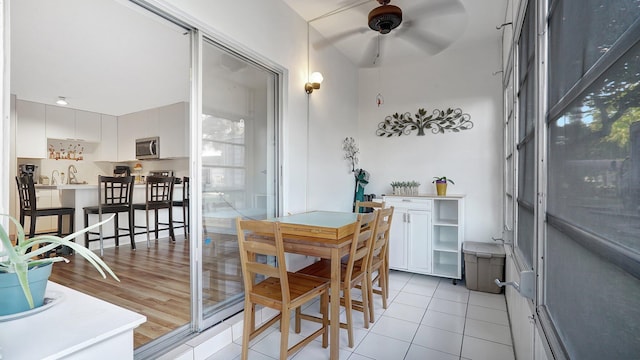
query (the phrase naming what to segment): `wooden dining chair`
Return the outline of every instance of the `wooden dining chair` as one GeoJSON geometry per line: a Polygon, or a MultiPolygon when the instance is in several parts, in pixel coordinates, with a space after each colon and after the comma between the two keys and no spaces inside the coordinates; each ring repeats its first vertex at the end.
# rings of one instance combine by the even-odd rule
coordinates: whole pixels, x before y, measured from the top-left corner
{"type": "MultiPolygon", "coordinates": [[[[343,295],[340,302],[345,306],[346,324],[341,323],[340,328],[346,328],[348,332],[348,346],[353,348],[354,344],[353,330],[352,309],[360,310],[363,312],[365,329],[369,327],[369,318],[368,305],[369,303],[366,278],[370,251],[378,210],[374,211],[375,212],[359,214],[348,257],[342,264],[340,285],[343,295]],[[357,286],[360,286],[362,291],[362,299],[360,307],[354,307],[351,290],[357,286]],[[362,224],[371,224],[369,229],[363,229],[362,224]]],[[[331,277],[331,261],[327,259],[323,259],[298,271],[297,273],[310,275],[330,281],[331,277]]],[[[296,333],[300,333],[300,323],[301,319],[305,319],[315,321],[320,321],[317,317],[301,313],[299,307],[296,311],[295,326],[296,333]]],[[[337,321],[332,318],[331,321],[337,321]]]]}
{"type": "Polygon", "coordinates": [[[287,271],[280,223],[274,222],[251,220],[243,220],[237,217],[236,225],[245,293],[244,308],[244,321],[241,359],[246,360],[248,356],[249,341],[280,319],[281,340],[280,345],[280,359],[283,360],[322,334],[322,345],[325,349],[328,345],[328,295],[329,281],[311,276],[287,271]],[[302,305],[321,295],[322,327],[290,348],[288,346],[288,340],[291,310],[298,309],[302,305]],[[255,329],[255,315],[256,305],[260,305],[277,310],[279,314],[255,329]],[[258,261],[266,255],[275,257],[275,264],[271,265],[258,261]]]}
{"type": "Polygon", "coordinates": [[[355,212],[358,213],[372,212],[373,210],[378,209],[385,208],[385,203],[384,201],[380,202],[370,201],[356,201],[355,208],[355,212]]]}
{"type": "Polygon", "coordinates": [[[389,232],[393,216],[394,206],[378,210],[376,223],[373,232],[373,240],[371,244],[371,249],[369,253],[368,268],[366,279],[367,279],[367,290],[369,294],[369,315],[371,322],[375,322],[373,293],[383,296],[382,297],[383,308],[387,310],[389,268],[388,261],[389,232]],[[380,290],[373,288],[373,284],[377,282],[379,284],[380,290]]]}

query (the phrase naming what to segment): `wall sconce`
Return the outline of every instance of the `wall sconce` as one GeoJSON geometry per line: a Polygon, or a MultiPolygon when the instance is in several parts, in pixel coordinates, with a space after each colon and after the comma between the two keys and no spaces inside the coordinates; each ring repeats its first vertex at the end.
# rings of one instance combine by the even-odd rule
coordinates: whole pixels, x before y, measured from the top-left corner
{"type": "Polygon", "coordinates": [[[314,89],[319,89],[321,84],[323,80],[323,75],[319,72],[314,72],[310,75],[309,80],[310,81],[305,84],[305,90],[307,94],[311,94],[312,93],[314,89]]]}

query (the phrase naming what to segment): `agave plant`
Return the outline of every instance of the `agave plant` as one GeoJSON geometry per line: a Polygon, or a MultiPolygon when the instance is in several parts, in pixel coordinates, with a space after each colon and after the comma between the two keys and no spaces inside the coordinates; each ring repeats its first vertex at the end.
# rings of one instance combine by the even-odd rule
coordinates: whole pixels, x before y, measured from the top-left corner
{"type": "Polygon", "coordinates": [[[63,237],[52,235],[41,235],[26,239],[24,229],[16,219],[6,214],[0,214],[0,216],[9,218],[16,226],[17,245],[13,245],[6,230],[0,225],[0,241],[2,245],[0,252],[0,273],[15,273],[30,307],[35,307],[28,281],[28,269],[63,261],[70,262],[65,258],[60,256],[43,258],[38,257],[47,253],[62,245],[70,248],[78,255],[82,256],[94,266],[102,276],[106,278],[105,271],[116,280],[120,281],[116,275],[100,257],[87,248],[71,240],[83,234],[104,224],[112,219],[114,215],[103,221],[63,237]],[[34,251],[28,251],[33,247],[34,251]]]}

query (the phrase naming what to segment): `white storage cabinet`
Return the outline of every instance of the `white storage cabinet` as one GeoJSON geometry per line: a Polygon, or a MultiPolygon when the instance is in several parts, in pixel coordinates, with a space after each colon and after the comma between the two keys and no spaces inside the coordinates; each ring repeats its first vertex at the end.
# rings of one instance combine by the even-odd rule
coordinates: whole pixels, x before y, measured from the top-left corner
{"type": "Polygon", "coordinates": [[[394,206],[394,213],[390,233],[389,256],[389,264],[391,269],[450,278],[455,281],[461,279],[462,249],[462,244],[464,236],[463,216],[464,212],[464,196],[385,196],[384,200],[387,206],[394,206]]]}

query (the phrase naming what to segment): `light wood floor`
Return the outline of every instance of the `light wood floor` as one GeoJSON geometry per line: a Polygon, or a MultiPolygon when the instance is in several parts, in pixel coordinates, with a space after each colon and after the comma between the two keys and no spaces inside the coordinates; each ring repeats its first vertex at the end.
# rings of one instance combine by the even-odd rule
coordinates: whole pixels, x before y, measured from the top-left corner
{"type": "MultiPolygon", "coordinates": [[[[190,318],[190,286],[189,243],[179,235],[175,243],[166,239],[152,240],[151,248],[147,248],[145,243],[138,243],[136,252],[131,250],[129,245],[122,245],[118,248],[105,248],[103,259],[122,281],[118,282],[111,278],[103,279],[95,269],[83,257],[67,256],[71,263],[54,265],[50,280],[147,316],[147,322],[138,327],[134,332],[134,344],[136,348],[189,322],[190,318]]],[[[209,242],[205,241],[203,252],[204,302],[205,308],[217,305],[221,302],[242,292],[241,270],[239,264],[238,248],[235,236],[212,234],[209,242]]]]}

